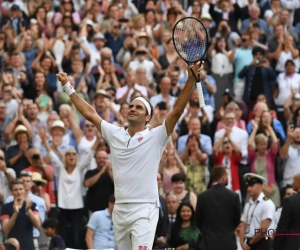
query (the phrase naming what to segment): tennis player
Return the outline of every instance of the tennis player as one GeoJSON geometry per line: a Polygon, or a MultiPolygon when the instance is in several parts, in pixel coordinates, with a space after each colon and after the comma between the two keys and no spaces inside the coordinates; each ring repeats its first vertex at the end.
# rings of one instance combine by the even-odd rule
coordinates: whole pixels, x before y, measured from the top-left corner
{"type": "Polygon", "coordinates": [[[112,215],[116,244],[118,250],[148,250],[152,249],[155,233],[159,215],[159,200],[157,182],[157,174],[159,165],[163,151],[171,134],[178,120],[182,114],[189,99],[194,86],[195,80],[192,70],[200,75],[202,68],[199,63],[191,66],[188,72],[188,79],[184,88],[177,100],[172,111],[168,115],[163,124],[150,130],[145,126],[149,121],[153,113],[153,108],[147,100],[141,97],[135,98],[130,104],[128,115],[129,128],[125,131],[123,127],[118,127],[107,122],[100,117],[96,112],[93,107],[83,100],[75,91],[69,82],[66,73],[58,73],[57,76],[62,85],[64,90],[70,97],[75,106],[82,115],[88,120],[95,125],[110,146],[112,170],[114,178],[116,203],[112,215]]]}

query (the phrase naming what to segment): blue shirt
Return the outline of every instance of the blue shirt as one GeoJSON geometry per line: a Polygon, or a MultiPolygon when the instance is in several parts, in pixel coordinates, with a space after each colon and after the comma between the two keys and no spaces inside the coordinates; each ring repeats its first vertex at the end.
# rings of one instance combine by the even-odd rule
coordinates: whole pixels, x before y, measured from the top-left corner
{"type": "MultiPolygon", "coordinates": [[[[212,142],[210,137],[206,135],[202,134],[199,137],[201,148],[203,153],[205,153],[209,155],[212,155],[212,142]]],[[[178,154],[182,154],[187,146],[187,144],[186,146],[187,140],[189,135],[182,135],[184,136],[180,136],[178,140],[178,154]]]]}
{"type": "Polygon", "coordinates": [[[107,209],[104,210],[98,211],[93,213],[88,222],[87,227],[93,230],[94,230],[93,240],[94,248],[97,249],[104,249],[111,248],[116,249],[116,246],[114,237],[113,224],[112,219],[107,209]]]}
{"type": "MultiPolygon", "coordinates": [[[[151,97],[150,100],[151,105],[155,108],[156,105],[161,102],[165,102],[164,98],[163,98],[162,94],[158,94],[158,95],[151,97]]],[[[169,95],[169,101],[172,107],[171,106],[171,110],[172,110],[175,103],[176,98],[173,96],[169,95]]]]}
{"type": "MultiPolygon", "coordinates": [[[[32,200],[32,202],[36,204],[38,209],[37,209],[42,222],[44,222],[45,218],[46,210],[46,205],[44,199],[31,193],[28,196],[28,198],[32,200]]],[[[35,238],[40,236],[40,233],[38,229],[34,227],[33,228],[33,237],[35,238]]],[[[5,204],[14,201],[14,197],[11,195],[10,196],[9,195],[5,201],[5,204]]]]}
{"type": "Polygon", "coordinates": [[[246,49],[244,48],[237,48],[235,54],[234,63],[235,67],[235,71],[234,82],[241,81],[243,80],[237,76],[241,72],[244,67],[250,65],[253,59],[252,50],[251,48],[246,49]]]}

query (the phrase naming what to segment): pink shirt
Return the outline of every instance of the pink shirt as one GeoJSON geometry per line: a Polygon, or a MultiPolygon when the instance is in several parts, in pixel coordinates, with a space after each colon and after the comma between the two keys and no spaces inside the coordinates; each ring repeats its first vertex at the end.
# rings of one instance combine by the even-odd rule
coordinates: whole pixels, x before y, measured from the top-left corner
{"type": "MultiPolygon", "coordinates": [[[[117,100],[123,97],[127,91],[128,90],[128,86],[126,85],[122,87],[118,89],[117,88],[116,98],[117,100]]],[[[148,96],[147,88],[144,86],[140,86],[142,85],[135,84],[134,88],[140,92],[141,92],[142,95],[146,97],[148,96]]],[[[126,102],[130,103],[132,94],[133,94],[134,91],[135,90],[131,89],[128,94],[126,101],[126,102]]]]}
{"type": "MultiPolygon", "coordinates": [[[[275,176],[275,168],[276,158],[278,151],[278,146],[275,150],[271,145],[271,147],[266,153],[266,169],[268,176],[268,185],[270,186],[273,184],[277,186],[278,184],[276,183],[275,176]]],[[[251,167],[251,172],[254,173],[255,173],[255,167],[254,165],[256,160],[257,154],[255,150],[254,149],[250,151],[248,151],[248,161],[251,167]]]]}

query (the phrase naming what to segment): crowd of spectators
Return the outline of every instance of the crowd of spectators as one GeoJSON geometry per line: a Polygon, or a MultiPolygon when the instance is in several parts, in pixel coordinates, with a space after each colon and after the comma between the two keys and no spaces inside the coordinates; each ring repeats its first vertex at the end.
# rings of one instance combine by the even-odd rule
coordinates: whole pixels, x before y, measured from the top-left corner
{"type": "Polygon", "coordinates": [[[149,99],[154,108],[154,113],[147,127],[151,128],[161,125],[167,114],[171,110],[187,79],[187,66],[174,49],[171,30],[178,19],[188,16],[200,19],[208,30],[209,43],[201,81],[206,106],[200,110],[197,90],[193,91],[189,102],[163,154],[158,173],[158,186],[162,207],[153,248],[170,247],[187,250],[186,243],[196,243],[200,235],[193,219],[198,195],[211,187],[211,172],[214,167],[224,166],[228,169],[229,179],[228,188],[239,194],[241,207],[248,201],[246,184],[242,177],[246,173],[256,173],[268,180],[263,186],[263,192],[280,209],[283,196],[280,191],[292,184],[294,176],[300,172],[300,56],[300,0],[293,0],[97,0],[1,0],[0,43],[0,199],[2,228],[0,234],[0,240],[14,249],[33,250],[63,249],[70,247],[81,249],[115,249],[111,215],[114,204],[114,183],[111,169],[109,144],[89,121],[85,120],[75,108],[56,77],[57,71],[67,72],[69,81],[80,96],[90,103],[104,120],[126,129],[130,100],[141,95],[149,99]],[[186,231],[179,223],[190,225],[186,231]],[[171,228],[172,222],[177,225],[176,230],[171,228]]]}

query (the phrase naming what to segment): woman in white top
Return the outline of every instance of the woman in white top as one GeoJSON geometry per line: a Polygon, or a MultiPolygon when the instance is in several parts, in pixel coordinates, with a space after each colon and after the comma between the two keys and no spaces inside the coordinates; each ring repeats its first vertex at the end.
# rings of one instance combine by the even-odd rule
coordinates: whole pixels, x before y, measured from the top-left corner
{"type": "Polygon", "coordinates": [[[233,66],[230,62],[228,57],[229,57],[232,51],[228,51],[228,46],[226,40],[222,37],[214,38],[211,45],[208,50],[208,55],[211,60],[211,66],[212,72],[211,76],[215,79],[217,87],[216,88],[217,90],[215,94],[215,108],[217,109],[221,106],[222,102],[222,98],[223,94],[227,88],[233,91],[233,66]]]}
{"type": "Polygon", "coordinates": [[[264,14],[264,18],[268,24],[269,26],[273,26],[277,24],[278,20],[278,17],[280,12],[282,8],[281,7],[281,1],[279,0],[271,0],[271,9],[266,10],[264,14]]]}
{"type": "Polygon", "coordinates": [[[299,72],[300,61],[299,56],[299,51],[296,47],[295,49],[293,37],[288,34],[278,41],[282,44],[282,48],[280,52],[276,54],[275,60],[277,60],[276,68],[275,68],[277,72],[281,73],[285,71],[285,64],[287,60],[293,60],[295,65],[295,72],[299,72]]]}
{"type": "MultiPolygon", "coordinates": [[[[54,168],[56,168],[59,173],[58,194],[58,206],[60,209],[60,214],[59,218],[60,226],[60,234],[67,243],[67,227],[69,222],[71,224],[72,232],[72,238],[73,245],[69,247],[77,249],[79,248],[79,235],[81,219],[82,209],[84,206],[82,197],[81,192],[82,182],[78,180],[80,180],[82,171],[89,166],[99,142],[99,140],[96,141],[91,149],[79,163],[77,153],[72,147],[64,153],[59,152],[64,155],[62,162],[58,157],[52,150],[48,143],[46,133],[41,133],[42,142],[48,152],[49,156],[54,168]]],[[[60,149],[56,149],[59,151],[60,149]]]]}

